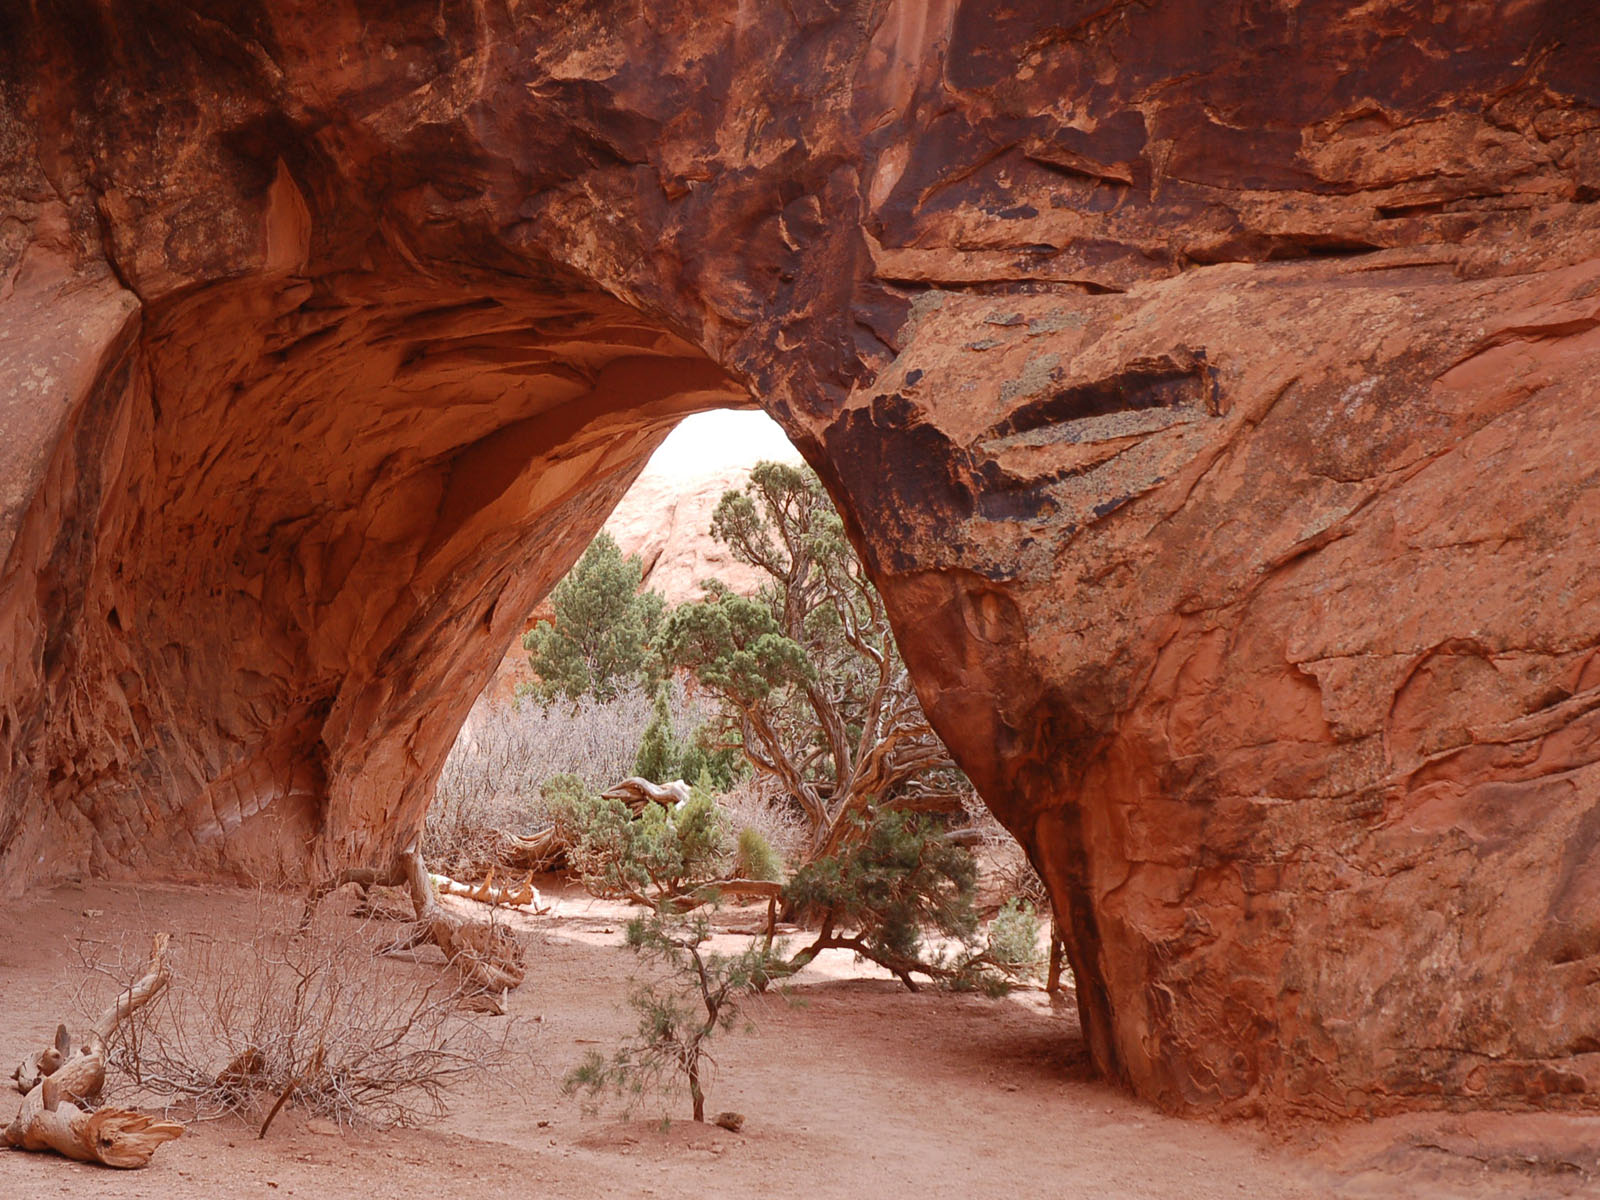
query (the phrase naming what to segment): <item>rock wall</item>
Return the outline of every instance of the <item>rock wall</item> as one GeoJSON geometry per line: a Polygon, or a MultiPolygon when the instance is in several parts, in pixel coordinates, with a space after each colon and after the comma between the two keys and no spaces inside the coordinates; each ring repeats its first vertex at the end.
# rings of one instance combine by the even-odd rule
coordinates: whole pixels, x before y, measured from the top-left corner
{"type": "Polygon", "coordinates": [[[716,0],[685,10],[627,4],[260,3],[209,16],[183,5],[40,4],[0,25],[0,869],[10,885],[80,871],[284,877],[390,851],[414,829],[456,725],[533,602],[563,571],[679,415],[759,397],[828,482],[888,601],[926,708],[975,783],[1043,870],[1066,928],[1087,1040],[1100,1068],[1174,1110],[1355,1113],[1418,1105],[1594,1105],[1600,1096],[1600,1012],[1589,995],[1600,959],[1600,740],[1595,374],[1600,362],[1600,31],[1579,5],[1518,2],[979,3],[975,0],[716,0]]]}

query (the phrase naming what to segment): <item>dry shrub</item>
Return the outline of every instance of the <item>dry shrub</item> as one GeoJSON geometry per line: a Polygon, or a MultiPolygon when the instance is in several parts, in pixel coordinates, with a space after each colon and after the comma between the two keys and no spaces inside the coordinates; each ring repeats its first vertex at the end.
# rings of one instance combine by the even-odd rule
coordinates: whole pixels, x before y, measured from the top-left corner
{"type": "Polygon", "coordinates": [[[1015,840],[974,790],[962,793],[961,802],[968,829],[975,830],[980,836],[980,845],[993,848],[1017,846],[1015,840]]]}
{"type": "MultiPolygon", "coordinates": [[[[217,929],[176,935],[169,953],[173,981],[165,994],[121,1026],[107,1053],[112,1088],[129,1097],[187,1107],[198,1120],[232,1114],[270,1120],[283,1103],[344,1125],[403,1126],[444,1114],[451,1086],[481,1080],[504,1066],[509,1050],[510,1025],[503,1019],[494,1027],[458,1008],[464,996],[457,975],[374,957],[377,929],[335,918],[317,921],[304,933],[293,935],[294,917],[282,906],[264,902],[256,929],[242,935],[217,929]]],[[[125,947],[95,949],[80,942],[80,953],[98,978],[88,991],[105,992],[104,976],[121,986],[139,970],[136,938],[125,947]]]]}
{"type": "Polygon", "coordinates": [[[988,861],[989,873],[995,889],[1001,897],[1030,904],[1035,910],[1048,913],[1051,907],[1048,890],[1019,845],[1013,842],[1009,846],[997,847],[988,861]]]}
{"type": "Polygon", "coordinates": [[[717,800],[726,815],[735,840],[746,829],[753,829],[777,852],[787,866],[793,867],[804,859],[809,839],[808,824],[795,806],[787,802],[780,787],[768,778],[753,774],[739,782],[717,800]]]}
{"type": "Polygon", "coordinates": [[[1045,885],[1033,868],[1021,846],[973,791],[962,799],[969,828],[977,830],[982,837],[975,849],[983,876],[983,898],[980,906],[986,910],[998,909],[1008,900],[1017,900],[1031,905],[1039,912],[1049,911],[1049,897],[1045,885]]]}
{"type": "MultiPolygon", "coordinates": [[[[495,860],[496,829],[526,835],[550,823],[551,816],[541,796],[541,786],[551,775],[576,773],[592,791],[602,791],[633,773],[634,757],[652,714],[653,696],[633,685],[605,703],[588,696],[575,703],[561,699],[545,707],[528,698],[515,705],[495,705],[483,698],[474,706],[445,763],[425,824],[421,852],[433,868],[452,875],[476,873],[495,860]]],[[[711,710],[702,697],[688,695],[681,682],[672,687],[671,712],[675,737],[684,742],[711,710]]]]}

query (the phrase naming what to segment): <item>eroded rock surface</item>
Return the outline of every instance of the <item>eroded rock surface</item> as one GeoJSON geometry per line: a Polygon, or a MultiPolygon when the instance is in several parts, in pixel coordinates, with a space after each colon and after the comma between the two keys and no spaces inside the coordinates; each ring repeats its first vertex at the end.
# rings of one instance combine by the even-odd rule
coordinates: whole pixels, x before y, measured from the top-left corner
{"type": "Polygon", "coordinates": [[[1089,1045],[1100,1068],[1173,1109],[1352,1113],[1413,1105],[1595,1105],[1600,1098],[1600,857],[1596,450],[1600,447],[1600,32],[1581,4],[991,4],[972,1],[490,5],[383,5],[55,6],[0,19],[0,556],[0,867],[11,885],[79,870],[281,877],[394,850],[414,830],[456,726],[533,601],[562,573],[679,415],[759,397],[828,481],[889,603],[927,710],[987,799],[1044,870],[1067,930],[1089,1045]]]}

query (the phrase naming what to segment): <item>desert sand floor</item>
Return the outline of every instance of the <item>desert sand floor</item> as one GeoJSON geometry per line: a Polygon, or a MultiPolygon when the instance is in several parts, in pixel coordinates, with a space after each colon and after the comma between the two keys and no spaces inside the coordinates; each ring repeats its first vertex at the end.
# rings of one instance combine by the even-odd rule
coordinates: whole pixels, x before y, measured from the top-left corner
{"type": "MultiPolygon", "coordinates": [[[[527,932],[532,970],[510,1005],[515,1052],[510,1068],[454,1095],[450,1116],[420,1129],[348,1132],[287,1109],[263,1139],[237,1121],[198,1122],[142,1171],[119,1172],[34,1154],[0,1152],[0,1198],[210,1197],[519,1198],[681,1197],[705,1200],[771,1198],[1046,1198],[1204,1200],[1399,1197],[1519,1198],[1600,1195],[1600,1119],[1537,1115],[1414,1115],[1365,1123],[1277,1127],[1169,1119],[1091,1076],[1071,1003],[1053,1005],[1037,991],[1002,998],[908,992],[840,954],[800,975],[791,1000],[764,999],[751,1010],[755,1030],[722,1035],[707,1111],[738,1110],[748,1117],[742,1134],[690,1122],[684,1096],[649,1102],[628,1119],[613,1110],[587,1116],[559,1091],[561,1078],[590,1046],[609,1047],[632,1028],[626,987],[641,965],[620,945],[624,910],[565,889],[552,916],[514,918],[527,932]]],[[[82,1024],[78,938],[140,938],[159,928],[184,936],[246,936],[259,920],[261,899],[252,892],[154,885],[61,887],[7,904],[0,935],[0,1074],[50,1038],[59,1019],[82,1024]]],[[[397,974],[438,970],[425,961],[384,960],[397,974]]],[[[354,903],[345,892],[326,901],[342,914],[354,903]]]]}

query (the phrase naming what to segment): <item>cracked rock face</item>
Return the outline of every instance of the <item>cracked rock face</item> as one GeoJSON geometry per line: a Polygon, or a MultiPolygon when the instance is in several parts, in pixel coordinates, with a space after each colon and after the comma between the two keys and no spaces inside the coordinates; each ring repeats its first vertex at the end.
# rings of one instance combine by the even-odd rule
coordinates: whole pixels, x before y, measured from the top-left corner
{"type": "Polygon", "coordinates": [[[982,792],[1041,867],[1067,937],[1087,1039],[1101,1069],[1174,1110],[1355,1114],[1419,1105],[1594,1106],[1600,1096],[1600,657],[1600,491],[1600,31],[1577,4],[1274,4],[897,2],[473,5],[256,3],[204,17],[189,7],[44,5],[0,20],[0,864],[8,887],[79,872],[292,880],[401,847],[415,830],[454,730],[531,606],[574,559],[666,431],[686,412],[761,402],[828,482],[886,597],[928,713],[982,792]]]}

